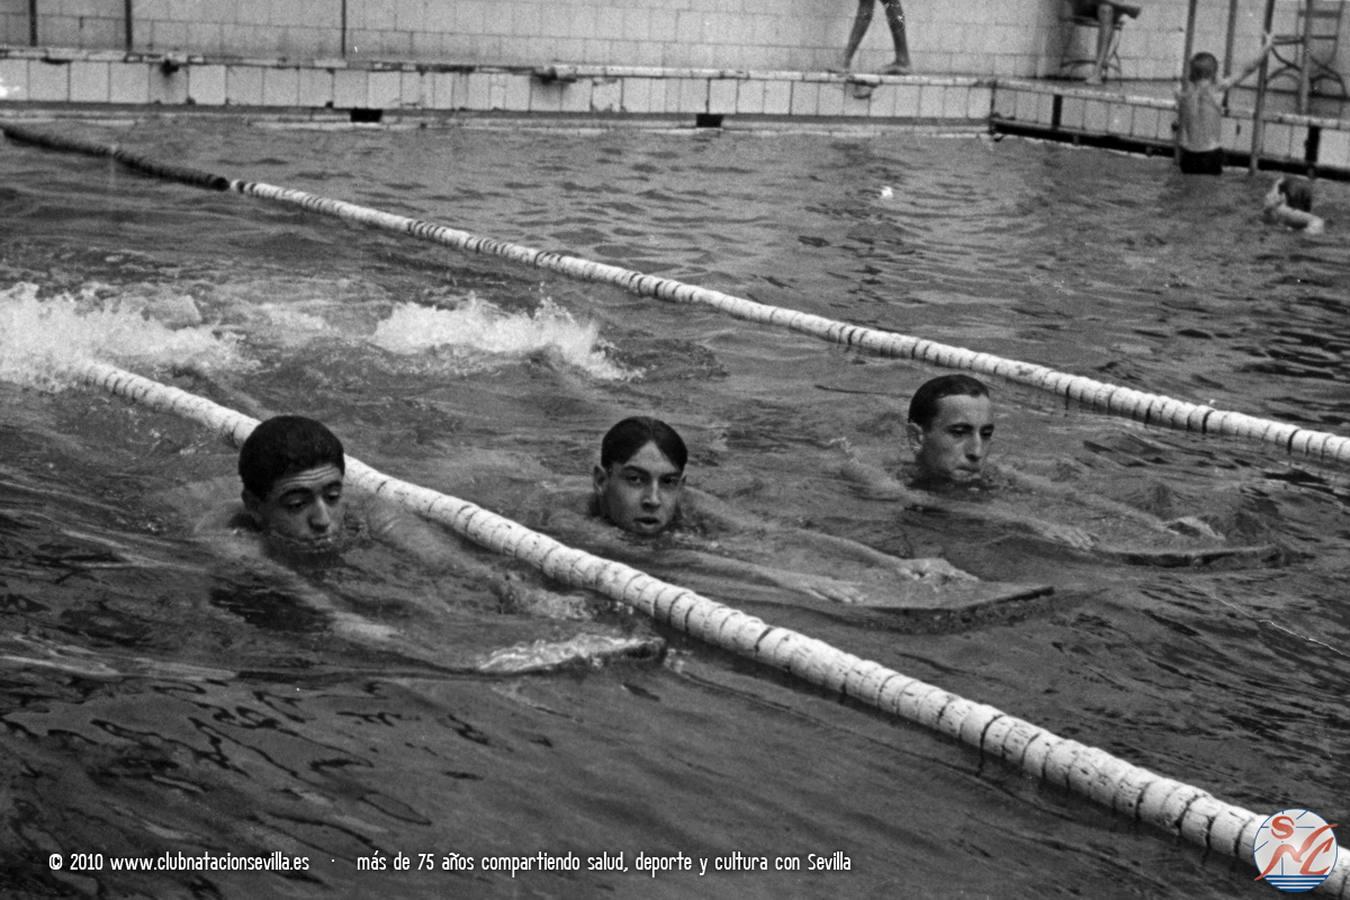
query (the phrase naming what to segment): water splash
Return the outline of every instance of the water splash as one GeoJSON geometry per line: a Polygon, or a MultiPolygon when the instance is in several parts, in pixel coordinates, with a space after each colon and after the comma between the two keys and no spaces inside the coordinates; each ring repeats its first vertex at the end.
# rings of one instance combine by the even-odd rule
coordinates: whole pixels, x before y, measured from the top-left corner
{"type": "Polygon", "coordinates": [[[111,292],[105,285],[87,284],[76,297],[66,293],[43,297],[37,284],[22,282],[0,290],[0,381],[59,392],[74,385],[65,369],[93,359],[141,369],[180,367],[201,371],[249,371],[257,365],[240,353],[238,336],[217,334],[211,326],[203,324],[191,297],[178,295],[149,298],[111,292]]]}
{"type": "Polygon", "coordinates": [[[592,377],[603,380],[626,380],[638,374],[613,362],[608,355],[611,346],[599,337],[599,326],[595,323],[578,323],[569,312],[546,298],[533,313],[505,311],[489,302],[471,296],[454,309],[433,308],[410,303],[396,304],[390,316],[379,323],[371,340],[376,345],[393,354],[412,355],[432,350],[468,356],[485,354],[518,358],[545,352],[555,354],[563,362],[582,370],[592,377]]]}

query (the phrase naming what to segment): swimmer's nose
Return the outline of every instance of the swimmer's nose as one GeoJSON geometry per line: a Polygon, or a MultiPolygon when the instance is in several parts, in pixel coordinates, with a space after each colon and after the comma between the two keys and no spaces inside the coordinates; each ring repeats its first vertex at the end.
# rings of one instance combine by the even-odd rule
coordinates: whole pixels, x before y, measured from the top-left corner
{"type": "Polygon", "coordinates": [[[989,441],[976,435],[967,447],[967,457],[973,461],[980,461],[987,455],[989,447],[989,441]]]}
{"type": "Polygon", "coordinates": [[[651,484],[644,493],[642,499],[643,506],[654,508],[661,506],[661,493],[660,486],[656,484],[651,484]]]}
{"type": "Polygon", "coordinates": [[[332,516],[327,504],[323,502],[315,504],[309,520],[310,526],[315,532],[322,533],[328,531],[332,523],[332,516]]]}

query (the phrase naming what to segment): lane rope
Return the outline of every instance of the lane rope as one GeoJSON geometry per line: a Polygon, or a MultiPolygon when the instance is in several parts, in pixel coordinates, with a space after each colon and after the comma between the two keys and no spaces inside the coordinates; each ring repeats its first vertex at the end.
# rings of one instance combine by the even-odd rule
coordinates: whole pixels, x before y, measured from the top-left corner
{"type": "Polygon", "coordinates": [[[1092,409],[1130,418],[1148,425],[1256,441],[1317,461],[1350,464],[1350,438],[1343,436],[1119,386],[1033,364],[888,331],[865,327],[751,300],[607,264],[485,237],[425,220],[420,220],[284,187],[229,178],[188,167],[163,163],[114,146],[46,132],[0,119],[0,130],[12,139],[59,151],[106,157],[146,174],[212,190],[230,191],[433,242],[463,252],[487,255],[585,280],[614,285],[634,294],[672,302],[705,305],[742,320],[780,327],[885,357],[911,359],[947,368],[965,369],[1049,392],[1092,409]]]}
{"type": "MultiPolygon", "coordinates": [[[[687,634],[943,734],[1041,780],[1080,795],[1128,817],[1179,836],[1199,846],[1251,863],[1256,833],[1267,817],[1221,801],[1206,791],[1163,776],[985,705],[976,703],[793,630],[781,628],[620,563],[581,551],[469,502],[385,475],[348,455],[345,474],[351,484],[441,524],[484,548],[528,563],[548,577],[605,595],[687,634]]],[[[100,362],[86,362],[67,369],[76,380],[143,406],[191,419],[239,446],[257,424],[257,420],[188,392],[100,362]]],[[[1350,897],[1350,854],[1342,853],[1321,890],[1345,899],[1350,897]]]]}

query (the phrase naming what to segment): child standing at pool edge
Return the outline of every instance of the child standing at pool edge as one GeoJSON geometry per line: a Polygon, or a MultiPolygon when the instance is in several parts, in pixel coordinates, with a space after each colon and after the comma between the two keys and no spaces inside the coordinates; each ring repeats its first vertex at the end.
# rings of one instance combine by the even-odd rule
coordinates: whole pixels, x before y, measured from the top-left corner
{"type": "Polygon", "coordinates": [[[1238,73],[1218,80],[1218,62],[1212,53],[1198,52],[1189,61],[1186,83],[1175,91],[1177,115],[1176,129],[1177,161],[1183,174],[1219,175],[1222,171],[1224,153],[1221,139],[1222,97],[1230,89],[1256,71],[1274,46],[1274,38],[1268,34],[1263,42],[1260,54],[1238,73]]]}

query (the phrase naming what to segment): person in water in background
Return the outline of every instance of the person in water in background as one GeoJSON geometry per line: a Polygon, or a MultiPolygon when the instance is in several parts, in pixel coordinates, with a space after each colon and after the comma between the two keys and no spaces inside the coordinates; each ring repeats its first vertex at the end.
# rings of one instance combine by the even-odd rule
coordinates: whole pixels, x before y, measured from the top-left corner
{"type": "Polygon", "coordinates": [[[1311,212],[1313,197],[1312,184],[1308,179],[1296,176],[1284,176],[1276,178],[1264,199],[1263,216],[1267,222],[1283,225],[1310,234],[1321,234],[1324,230],[1324,221],[1311,212]]]}
{"type": "Polygon", "coordinates": [[[1238,74],[1218,79],[1218,60],[1209,52],[1199,52],[1192,57],[1188,65],[1187,82],[1175,91],[1177,115],[1176,128],[1177,162],[1183,174],[1221,175],[1224,157],[1221,128],[1223,96],[1226,92],[1256,71],[1274,46],[1273,36],[1267,35],[1258,56],[1247,64],[1238,74]]]}
{"type": "Polygon", "coordinates": [[[907,411],[906,437],[914,462],[900,468],[900,476],[860,461],[846,441],[840,442],[847,458],[841,474],[858,485],[864,495],[873,499],[897,500],[914,509],[945,511],[1020,526],[1045,539],[1079,549],[1090,549],[1099,542],[1096,536],[1078,527],[1038,518],[1003,504],[970,502],[978,495],[999,493],[1004,487],[1072,498],[1075,503],[1118,518],[1136,521],[1148,529],[1219,537],[1202,522],[1189,518],[1167,523],[1139,509],[1105,498],[1069,490],[1055,483],[987,464],[995,429],[992,397],[986,384],[967,374],[948,374],[928,380],[914,392],[907,411]]]}
{"type": "Polygon", "coordinates": [[[524,574],[491,565],[477,558],[455,538],[422,519],[406,514],[386,500],[349,491],[345,484],[345,453],[341,441],[322,423],[302,416],[280,415],[263,420],[241,445],[237,466],[242,485],[240,502],[209,513],[195,529],[233,558],[258,562],[269,559],[287,565],[322,565],[336,561],[344,551],[374,540],[412,558],[429,571],[454,573],[483,582],[504,606],[565,618],[587,618],[584,594],[560,594],[533,584],[524,574]]]}
{"type": "MultiPolygon", "coordinates": [[[[813,549],[883,569],[907,579],[928,579],[933,582],[972,578],[939,559],[900,559],[851,540],[805,529],[780,526],[736,510],[721,500],[686,486],[687,447],[678,433],[665,422],[646,416],[624,418],[602,437],[599,462],[593,469],[589,514],[629,534],[648,539],[683,530],[705,534],[756,532],[810,545],[813,549]]],[[[815,598],[847,603],[866,602],[864,590],[854,582],[734,559],[682,545],[673,553],[690,553],[689,562],[707,571],[721,571],[733,577],[749,576],[815,598]]]]}

